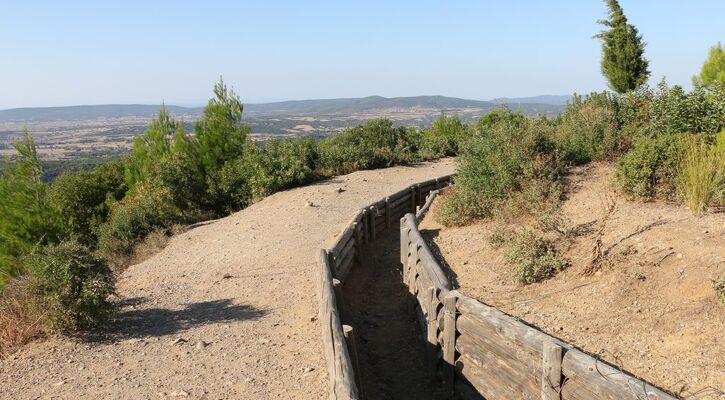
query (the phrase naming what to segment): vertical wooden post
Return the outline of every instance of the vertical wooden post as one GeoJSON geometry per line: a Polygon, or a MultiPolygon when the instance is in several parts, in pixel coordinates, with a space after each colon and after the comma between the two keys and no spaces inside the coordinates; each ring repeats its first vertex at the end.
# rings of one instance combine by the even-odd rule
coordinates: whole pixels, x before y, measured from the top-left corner
{"type": "Polygon", "coordinates": [[[386,196],[385,203],[385,208],[386,224],[386,228],[389,229],[391,228],[391,215],[390,198],[386,196]]]}
{"type": "Polygon", "coordinates": [[[368,212],[367,208],[362,210],[362,215],[361,220],[363,224],[363,234],[364,242],[365,244],[369,243],[370,239],[369,238],[369,231],[368,227],[369,223],[368,212]]]}
{"type": "Polygon", "coordinates": [[[332,275],[335,276],[337,275],[337,270],[336,259],[332,251],[330,250],[325,249],[326,255],[327,255],[332,275]]]}
{"type": "Polygon", "coordinates": [[[429,354],[429,370],[431,382],[435,382],[438,362],[437,357],[437,301],[436,288],[432,286],[428,288],[428,295],[426,296],[427,306],[427,338],[429,354]]]}
{"type": "Polygon", "coordinates": [[[407,261],[408,257],[409,235],[409,230],[407,229],[405,216],[400,219],[400,260],[403,267],[403,271],[405,271],[407,261]]]}
{"type": "Polygon", "coordinates": [[[374,241],[376,240],[376,225],[375,221],[376,213],[376,209],[373,205],[372,207],[371,205],[369,215],[370,216],[369,221],[370,232],[371,240],[374,241]]]}
{"type": "Polygon", "coordinates": [[[342,321],[346,317],[345,310],[345,305],[343,296],[342,291],[342,284],[340,280],[336,278],[333,278],[333,286],[335,294],[337,307],[338,307],[338,312],[342,321]]]}
{"type": "Polygon", "coordinates": [[[542,387],[541,396],[542,400],[559,400],[560,398],[561,379],[562,375],[561,367],[562,361],[562,348],[558,345],[552,342],[543,342],[543,360],[542,379],[542,387]]]}
{"type": "Polygon", "coordinates": [[[410,243],[410,256],[408,264],[408,276],[407,281],[409,293],[415,295],[416,287],[416,282],[415,278],[417,271],[417,265],[419,260],[418,251],[418,243],[410,243]]]}
{"type": "Polygon", "coordinates": [[[359,264],[362,264],[362,243],[360,232],[360,227],[358,222],[353,222],[352,226],[355,244],[355,248],[354,250],[355,254],[355,258],[359,264]]]}
{"type": "Polygon", "coordinates": [[[352,363],[353,365],[355,382],[358,390],[358,394],[360,399],[364,399],[363,388],[361,382],[361,373],[359,365],[359,361],[358,352],[356,344],[355,335],[353,328],[349,325],[342,325],[343,329],[343,334],[347,344],[349,354],[350,354],[352,363]]]}
{"type": "Polygon", "coordinates": [[[446,389],[452,392],[455,372],[455,352],[456,324],[456,304],[457,298],[454,296],[449,294],[443,299],[444,309],[444,328],[443,333],[444,337],[443,344],[443,349],[444,371],[443,378],[446,389]]]}
{"type": "Polygon", "coordinates": [[[410,209],[412,213],[415,213],[416,211],[416,188],[415,186],[411,186],[410,189],[411,205],[410,209]]]}

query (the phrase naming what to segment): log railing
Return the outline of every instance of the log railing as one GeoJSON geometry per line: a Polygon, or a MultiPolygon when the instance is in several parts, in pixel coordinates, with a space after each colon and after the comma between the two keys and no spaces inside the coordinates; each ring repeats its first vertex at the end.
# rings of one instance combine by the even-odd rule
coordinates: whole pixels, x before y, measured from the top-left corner
{"type": "Polygon", "coordinates": [[[418,229],[418,223],[438,192],[433,192],[422,208],[415,214],[406,214],[400,221],[401,255],[404,282],[415,297],[418,317],[429,350],[431,374],[461,399],[560,399],[564,400],[605,399],[609,400],[630,399],[635,400],[676,399],[652,385],[587,354],[496,309],[453,290],[443,270],[418,229]]]}
{"type": "MultiPolygon", "coordinates": [[[[363,246],[376,240],[378,234],[398,223],[401,217],[409,213],[423,213],[429,206],[438,190],[448,185],[451,180],[451,174],[412,185],[385,198],[377,201],[360,210],[345,227],[331,248],[320,250],[320,278],[319,290],[320,308],[318,317],[321,323],[323,343],[330,384],[330,399],[336,400],[361,399],[363,395],[359,380],[354,327],[344,324],[344,302],[342,296],[342,286],[356,262],[360,262],[361,250],[363,246]]],[[[438,282],[448,282],[443,274],[434,278],[438,282]]]]}

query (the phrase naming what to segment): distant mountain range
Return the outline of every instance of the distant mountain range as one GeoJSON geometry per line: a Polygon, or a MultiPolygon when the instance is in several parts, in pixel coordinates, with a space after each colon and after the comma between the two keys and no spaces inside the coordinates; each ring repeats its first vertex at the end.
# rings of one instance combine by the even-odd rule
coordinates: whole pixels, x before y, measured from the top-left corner
{"type": "MultiPolygon", "coordinates": [[[[559,113],[570,96],[541,96],[526,98],[503,98],[490,101],[469,100],[442,96],[425,96],[388,98],[377,96],[360,98],[350,98],[288,101],[260,104],[245,104],[244,113],[250,116],[292,115],[300,114],[315,115],[331,115],[354,114],[389,111],[394,112],[416,109],[451,111],[466,109],[475,109],[485,111],[504,106],[510,109],[528,114],[554,114],[559,113]]],[[[67,120],[67,121],[131,117],[152,117],[158,113],[160,106],[135,104],[125,105],[87,105],[60,107],[20,108],[0,110],[0,122],[37,122],[67,120]]],[[[184,107],[167,105],[165,106],[173,115],[199,115],[204,108],[198,107],[184,107]]]]}
{"type": "Polygon", "coordinates": [[[572,95],[542,95],[538,96],[529,97],[513,98],[497,98],[490,101],[495,103],[514,104],[544,104],[564,106],[572,99],[572,95]]]}

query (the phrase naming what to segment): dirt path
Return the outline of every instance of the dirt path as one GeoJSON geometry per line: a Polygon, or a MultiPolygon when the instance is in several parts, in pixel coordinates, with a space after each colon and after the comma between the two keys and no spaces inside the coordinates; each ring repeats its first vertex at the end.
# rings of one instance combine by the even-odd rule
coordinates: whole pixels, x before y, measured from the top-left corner
{"type": "Polygon", "coordinates": [[[0,363],[0,399],[74,399],[97,398],[130,399],[188,398],[211,399],[325,399],[328,386],[316,313],[318,308],[316,292],[317,250],[334,241],[334,236],[360,207],[412,183],[454,172],[454,162],[446,160],[438,163],[360,172],[276,194],[232,216],[203,224],[173,238],[166,249],[152,258],[125,271],[119,282],[118,289],[123,305],[107,334],[76,340],[54,339],[32,344],[0,363]]]}
{"type": "Polygon", "coordinates": [[[436,394],[436,388],[431,382],[427,366],[426,350],[422,340],[421,331],[410,303],[413,299],[402,281],[400,258],[399,233],[395,224],[390,230],[380,237],[363,252],[362,264],[353,268],[344,288],[347,317],[357,330],[357,342],[364,394],[368,400],[391,399],[431,400],[445,398],[436,394]]]}

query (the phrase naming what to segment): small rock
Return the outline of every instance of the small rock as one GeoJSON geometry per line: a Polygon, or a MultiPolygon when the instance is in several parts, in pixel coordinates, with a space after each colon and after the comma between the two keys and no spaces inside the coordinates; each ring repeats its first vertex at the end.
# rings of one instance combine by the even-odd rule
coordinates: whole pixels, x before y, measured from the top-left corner
{"type": "Polygon", "coordinates": [[[308,367],[304,369],[304,373],[308,373],[314,371],[314,368],[308,367]]]}
{"type": "Polygon", "coordinates": [[[197,350],[201,350],[208,346],[208,343],[202,340],[198,340],[200,341],[197,341],[195,346],[197,350]]]}
{"type": "Polygon", "coordinates": [[[683,258],[683,254],[681,253],[677,253],[676,257],[679,259],[682,259],[683,258]]]}
{"type": "Polygon", "coordinates": [[[315,315],[314,315],[310,317],[310,321],[313,322],[317,320],[317,316],[315,315]]]}
{"type": "Polygon", "coordinates": [[[180,391],[175,391],[170,393],[170,396],[175,397],[188,397],[189,395],[189,393],[183,390],[178,390],[180,391]]]}
{"type": "Polygon", "coordinates": [[[345,191],[345,189],[341,187],[339,187],[335,189],[335,192],[340,193],[346,192],[345,191]]]}
{"type": "Polygon", "coordinates": [[[170,345],[174,345],[182,343],[186,343],[187,341],[187,340],[182,338],[178,338],[174,340],[170,343],[170,345]]]}
{"type": "Polygon", "coordinates": [[[314,207],[314,204],[310,201],[306,201],[305,206],[306,207],[314,207]]]}
{"type": "Polygon", "coordinates": [[[55,382],[54,386],[60,386],[66,383],[64,382],[66,381],[61,381],[56,383],[55,382]]]}
{"type": "Polygon", "coordinates": [[[228,279],[233,277],[232,275],[228,273],[224,273],[222,276],[222,279],[228,279]]]}

